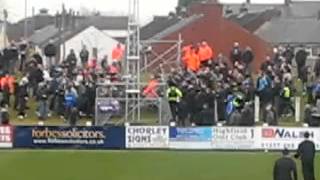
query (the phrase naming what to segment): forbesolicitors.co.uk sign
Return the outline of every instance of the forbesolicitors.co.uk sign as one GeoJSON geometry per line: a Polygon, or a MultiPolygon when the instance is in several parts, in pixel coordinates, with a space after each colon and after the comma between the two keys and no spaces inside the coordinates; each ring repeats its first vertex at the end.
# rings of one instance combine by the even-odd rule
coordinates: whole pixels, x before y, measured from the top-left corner
{"type": "Polygon", "coordinates": [[[13,128],[10,126],[0,126],[0,148],[12,148],[13,146],[13,128]]]}
{"type": "Polygon", "coordinates": [[[21,148],[88,148],[92,149],[96,148],[100,149],[109,148],[121,149],[125,147],[125,136],[124,138],[125,129],[121,127],[47,127],[42,126],[38,127],[16,127],[15,132],[15,136],[14,147],[21,148]]]}
{"type": "Polygon", "coordinates": [[[130,126],[126,128],[126,148],[168,148],[169,146],[169,128],[166,126],[130,126]]]}
{"type": "Polygon", "coordinates": [[[275,127],[200,127],[184,128],[161,126],[140,126],[118,127],[48,127],[44,126],[36,127],[29,127],[19,126],[13,128],[9,126],[0,126],[0,148],[8,148],[12,147],[21,148],[68,148],[73,149],[77,148],[92,149],[122,149],[126,148],[149,149],[203,149],[208,150],[212,149],[231,150],[281,150],[285,148],[292,150],[298,149],[298,144],[304,140],[304,133],[309,131],[311,140],[315,142],[317,150],[320,150],[320,128],[297,128],[275,127]]]}

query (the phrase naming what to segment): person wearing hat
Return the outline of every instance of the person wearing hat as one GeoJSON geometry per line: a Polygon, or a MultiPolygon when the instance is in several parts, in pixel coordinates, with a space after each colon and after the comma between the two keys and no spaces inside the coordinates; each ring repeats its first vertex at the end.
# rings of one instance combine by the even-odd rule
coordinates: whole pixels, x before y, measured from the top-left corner
{"type": "Polygon", "coordinates": [[[288,150],[286,149],[285,148],[282,152],[282,154],[283,156],[276,161],[274,165],[273,172],[273,180],[297,180],[297,170],[295,161],[290,157],[290,154],[288,150]]]}
{"type": "Polygon", "coordinates": [[[310,134],[309,132],[305,132],[304,136],[305,140],[299,144],[297,152],[295,155],[295,158],[300,158],[302,163],[302,168],[303,172],[304,180],[315,180],[314,169],[314,161],[316,149],[315,151],[315,143],[309,140],[310,134]]]}

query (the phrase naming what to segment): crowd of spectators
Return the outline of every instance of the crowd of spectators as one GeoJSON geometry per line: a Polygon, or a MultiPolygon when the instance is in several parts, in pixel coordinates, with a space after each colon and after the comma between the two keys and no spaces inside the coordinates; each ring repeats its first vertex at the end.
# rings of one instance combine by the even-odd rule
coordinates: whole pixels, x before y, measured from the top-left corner
{"type": "MultiPolygon", "coordinates": [[[[148,84],[142,91],[142,96],[148,98],[156,98],[163,95],[167,95],[172,115],[172,120],[183,126],[190,124],[199,125],[213,125],[219,122],[224,122],[228,125],[249,126],[254,125],[254,101],[256,96],[260,98],[261,119],[271,125],[277,125],[280,117],[294,115],[295,111],[292,100],[296,91],[295,83],[297,78],[302,81],[305,93],[308,98],[308,104],[315,105],[320,96],[320,60],[317,60],[313,68],[306,64],[308,55],[304,47],[299,47],[296,52],[291,46],[284,47],[280,46],[274,48],[272,56],[267,56],[262,63],[257,75],[254,70],[252,63],[257,60],[251,47],[246,47],[236,42],[231,46],[229,55],[218,54],[204,41],[199,44],[184,46],[180,67],[171,69],[166,80],[169,87],[166,92],[159,93],[156,89],[159,85],[159,76],[152,76],[148,84]],[[297,68],[293,69],[293,63],[297,68]]],[[[0,55],[0,103],[2,110],[12,108],[20,120],[24,120],[28,116],[27,109],[34,105],[29,102],[36,102],[37,109],[36,113],[39,120],[46,120],[52,115],[60,117],[71,124],[75,124],[80,116],[94,117],[95,109],[96,88],[98,83],[121,81],[121,61],[124,51],[123,47],[119,44],[114,48],[110,59],[106,56],[102,59],[93,58],[85,46],[78,55],[72,49],[63,61],[57,62],[57,49],[51,40],[41,53],[31,45],[23,41],[19,43],[11,43],[9,47],[3,50],[0,55]],[[112,64],[108,63],[112,58],[112,64]]]]}
{"type": "Polygon", "coordinates": [[[9,108],[13,110],[19,119],[22,120],[28,117],[27,110],[35,106],[37,107],[35,112],[39,120],[46,120],[52,116],[59,117],[72,125],[76,124],[80,117],[94,118],[94,113],[96,90],[97,83],[104,81],[115,81],[119,79],[120,67],[118,61],[122,60],[123,52],[123,48],[120,44],[112,50],[112,64],[107,64],[108,57],[98,61],[94,56],[89,53],[84,45],[78,56],[72,49],[65,59],[59,63],[56,58],[57,54],[57,49],[51,40],[42,53],[36,50],[32,45],[22,41],[19,43],[12,42],[9,47],[3,50],[0,55],[0,104],[3,112],[7,117],[9,108]],[[36,101],[36,105],[32,104],[36,101]]]}
{"type": "MultiPolygon", "coordinates": [[[[182,68],[176,69],[172,69],[169,79],[169,85],[178,89],[183,94],[178,99],[169,101],[171,109],[173,112],[173,121],[177,121],[181,125],[185,125],[186,122],[197,125],[212,125],[218,122],[226,122],[227,125],[248,126],[254,125],[254,104],[255,96],[259,97],[260,101],[261,117],[262,121],[271,125],[277,125],[279,118],[284,116],[293,117],[295,113],[292,100],[296,92],[296,79],[300,79],[304,87],[304,92],[309,98],[309,105],[315,105],[316,101],[320,96],[320,85],[318,80],[320,69],[320,60],[317,60],[312,73],[312,67],[306,65],[308,54],[304,47],[299,47],[296,52],[291,46],[284,47],[280,46],[273,49],[273,55],[265,58],[262,63],[257,75],[252,70],[252,62],[256,61],[254,53],[250,47],[246,47],[242,49],[239,43],[235,42],[228,57],[222,54],[215,55],[206,42],[203,42],[196,45],[190,45],[183,48],[183,55],[182,68]],[[297,69],[297,78],[294,73],[293,62],[294,59],[297,69]]],[[[171,96],[178,96],[177,93],[171,93],[171,96]]],[[[170,97],[169,91],[166,96],[170,97]]]]}

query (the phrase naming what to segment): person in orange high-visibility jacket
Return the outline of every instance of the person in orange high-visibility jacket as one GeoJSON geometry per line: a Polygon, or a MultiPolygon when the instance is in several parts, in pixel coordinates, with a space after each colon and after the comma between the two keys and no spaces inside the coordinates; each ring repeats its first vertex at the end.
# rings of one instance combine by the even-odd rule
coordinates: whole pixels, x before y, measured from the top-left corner
{"type": "Polygon", "coordinates": [[[198,53],[196,48],[193,47],[190,54],[188,59],[187,60],[187,69],[193,71],[193,72],[197,72],[199,70],[200,66],[200,61],[198,53]]]}
{"type": "Polygon", "coordinates": [[[188,46],[184,46],[182,49],[182,53],[183,53],[182,57],[182,61],[184,66],[187,66],[187,62],[189,58],[191,53],[192,45],[186,45],[188,46]]]}
{"type": "Polygon", "coordinates": [[[11,76],[8,74],[6,75],[4,76],[6,77],[2,77],[0,81],[1,90],[3,91],[3,101],[2,103],[6,105],[10,105],[10,94],[11,96],[14,92],[14,81],[15,81],[13,76],[11,76]]]}
{"type": "Polygon", "coordinates": [[[148,84],[143,91],[143,96],[147,97],[148,98],[155,98],[159,97],[158,93],[157,92],[158,86],[159,88],[159,84],[158,80],[153,77],[148,83],[148,84]]]}
{"type": "Polygon", "coordinates": [[[213,56],[213,51],[211,47],[207,44],[208,43],[204,41],[204,42],[201,43],[201,45],[199,45],[199,58],[202,64],[203,63],[204,63],[211,59],[213,56]]]}
{"type": "Polygon", "coordinates": [[[115,61],[121,61],[123,57],[124,51],[124,49],[120,43],[112,50],[112,60],[115,61]]]}
{"type": "Polygon", "coordinates": [[[6,90],[7,89],[11,95],[12,94],[14,93],[14,81],[15,81],[14,77],[8,74],[5,77],[1,78],[0,82],[1,88],[2,90],[6,90]]]}

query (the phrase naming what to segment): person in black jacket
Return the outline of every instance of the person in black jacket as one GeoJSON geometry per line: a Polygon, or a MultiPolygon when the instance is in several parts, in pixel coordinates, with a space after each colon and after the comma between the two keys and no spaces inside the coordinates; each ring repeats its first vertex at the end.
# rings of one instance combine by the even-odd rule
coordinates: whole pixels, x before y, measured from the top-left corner
{"type": "Polygon", "coordinates": [[[45,57],[46,55],[47,60],[46,64],[48,68],[49,68],[54,65],[55,62],[54,62],[57,51],[56,47],[53,43],[53,40],[50,40],[48,45],[45,47],[44,51],[45,57]]]}
{"type": "Polygon", "coordinates": [[[27,87],[28,81],[26,77],[24,77],[20,82],[19,87],[18,102],[19,100],[18,105],[18,118],[20,119],[24,119],[26,116],[26,109],[28,97],[27,87]]]}
{"type": "Polygon", "coordinates": [[[10,74],[13,74],[15,70],[16,64],[18,60],[19,55],[18,50],[15,44],[15,42],[12,42],[10,46],[11,47],[6,48],[4,51],[4,58],[6,62],[5,63],[6,67],[5,65],[5,70],[9,71],[10,74]]]}
{"type": "Polygon", "coordinates": [[[244,107],[241,111],[241,123],[240,121],[239,126],[254,126],[255,123],[254,118],[254,109],[253,104],[246,102],[248,103],[245,103],[244,107]]]}
{"type": "Polygon", "coordinates": [[[43,65],[43,60],[40,54],[38,53],[40,52],[35,52],[32,56],[32,57],[35,61],[37,64],[43,65]]]}
{"type": "Polygon", "coordinates": [[[90,117],[94,117],[94,112],[95,114],[94,110],[96,95],[96,86],[93,82],[89,82],[86,93],[85,93],[87,98],[88,98],[86,114],[90,117]]]}
{"type": "Polygon", "coordinates": [[[283,157],[282,157],[276,161],[273,170],[273,180],[297,180],[297,171],[296,164],[293,159],[290,158],[289,152],[286,148],[282,153],[283,155],[283,157]]]}
{"type": "Polygon", "coordinates": [[[209,109],[209,105],[204,103],[203,108],[200,112],[198,118],[199,118],[198,121],[197,125],[204,126],[210,126],[215,125],[214,117],[214,113],[213,110],[209,109]]]}
{"type": "Polygon", "coordinates": [[[242,55],[242,53],[238,42],[236,42],[235,41],[234,46],[230,54],[230,59],[233,65],[236,61],[241,61],[242,55]]]}
{"type": "Polygon", "coordinates": [[[314,169],[314,164],[315,152],[316,152],[315,148],[315,144],[311,141],[309,140],[310,134],[311,133],[307,132],[304,134],[305,140],[299,144],[297,152],[295,155],[295,158],[300,158],[302,163],[302,168],[303,172],[304,180],[315,180],[314,169]]]}
{"type": "Polygon", "coordinates": [[[27,53],[28,43],[26,41],[22,41],[19,46],[20,59],[19,70],[22,71],[24,69],[25,63],[27,57],[27,53]]]}
{"type": "Polygon", "coordinates": [[[246,72],[251,72],[250,65],[253,61],[254,59],[254,55],[251,48],[250,47],[246,47],[246,48],[242,55],[242,62],[245,64],[246,72]]]}
{"type": "Polygon", "coordinates": [[[73,107],[70,112],[70,116],[68,116],[68,120],[67,121],[69,122],[70,126],[76,126],[77,123],[79,118],[79,113],[77,108],[75,107],[73,107]]]}
{"type": "Polygon", "coordinates": [[[288,45],[282,55],[291,66],[292,62],[292,61],[295,56],[293,47],[289,45],[288,45]]]}
{"type": "Polygon", "coordinates": [[[84,68],[86,67],[88,62],[89,56],[89,52],[86,47],[85,45],[84,45],[80,53],[80,56],[79,54],[81,61],[83,69],[84,68]]]}
{"type": "Polygon", "coordinates": [[[320,55],[319,53],[317,60],[316,58],[316,62],[314,66],[314,71],[316,78],[319,78],[320,76],[320,55]]]}
{"type": "Polygon", "coordinates": [[[104,71],[107,70],[108,66],[108,56],[104,56],[104,57],[101,61],[101,67],[104,71]]]}
{"type": "Polygon", "coordinates": [[[301,79],[302,79],[302,71],[305,66],[308,55],[308,54],[305,50],[304,48],[300,49],[296,54],[296,61],[298,73],[298,78],[301,79]]]}
{"type": "Polygon", "coordinates": [[[9,125],[10,123],[10,117],[9,113],[7,109],[3,108],[2,110],[1,108],[1,114],[0,112],[1,120],[1,125],[9,125]]]}
{"type": "Polygon", "coordinates": [[[72,70],[76,67],[77,63],[77,58],[73,49],[71,49],[70,52],[67,57],[66,62],[69,68],[70,69],[72,70]]]}
{"type": "Polygon", "coordinates": [[[30,84],[29,84],[32,90],[31,93],[32,91],[32,96],[36,96],[38,90],[38,86],[40,82],[42,82],[44,80],[43,76],[43,72],[41,68],[39,67],[41,66],[32,66],[29,76],[29,80],[30,84]]]}

